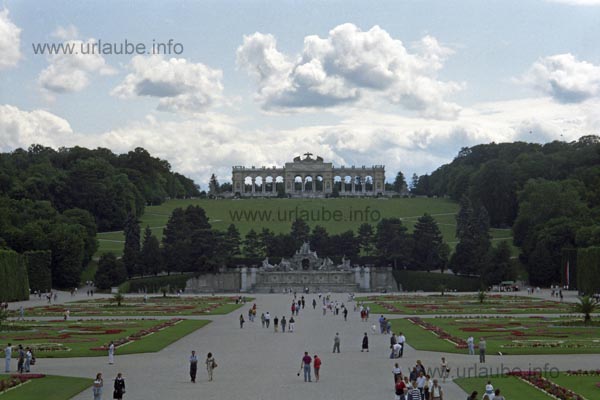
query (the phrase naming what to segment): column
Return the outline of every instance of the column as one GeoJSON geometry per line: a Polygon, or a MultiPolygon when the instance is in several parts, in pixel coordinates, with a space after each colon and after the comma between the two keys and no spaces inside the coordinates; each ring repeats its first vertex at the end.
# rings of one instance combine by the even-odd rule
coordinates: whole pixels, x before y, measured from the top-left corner
{"type": "Polygon", "coordinates": [[[305,176],[303,175],[301,175],[302,184],[301,187],[301,192],[304,192],[305,186],[305,176]]]}
{"type": "Polygon", "coordinates": [[[341,186],[341,192],[344,193],[345,193],[346,186],[345,177],[342,177],[341,186]]]}
{"type": "Polygon", "coordinates": [[[364,272],[363,279],[364,277],[364,284],[363,286],[367,291],[370,290],[370,269],[369,267],[365,267],[364,272]]]}
{"type": "Polygon", "coordinates": [[[313,176],[312,181],[312,192],[315,193],[316,191],[316,184],[317,180],[315,176],[313,176]]]}
{"type": "Polygon", "coordinates": [[[240,291],[242,292],[246,292],[247,290],[247,272],[248,268],[247,267],[243,267],[240,269],[241,279],[240,291]]]}
{"type": "Polygon", "coordinates": [[[363,195],[366,191],[366,177],[362,176],[364,177],[361,177],[362,187],[361,186],[362,190],[363,195]]]}
{"type": "Polygon", "coordinates": [[[255,177],[251,177],[252,186],[252,190],[251,191],[253,195],[255,192],[255,177]]]}
{"type": "Polygon", "coordinates": [[[355,186],[355,178],[357,178],[353,176],[352,178],[351,185],[351,191],[354,195],[356,189],[355,186]]]}
{"type": "Polygon", "coordinates": [[[266,192],[266,177],[262,177],[262,182],[261,189],[263,196],[266,192]]]}

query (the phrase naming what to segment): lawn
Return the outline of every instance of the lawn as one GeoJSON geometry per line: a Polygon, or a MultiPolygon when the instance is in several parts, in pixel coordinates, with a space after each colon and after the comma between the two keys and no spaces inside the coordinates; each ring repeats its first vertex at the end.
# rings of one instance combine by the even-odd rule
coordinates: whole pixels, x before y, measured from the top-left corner
{"type": "Polygon", "coordinates": [[[116,347],[116,354],[128,354],[156,352],[185,336],[208,324],[209,320],[145,320],[138,319],[134,320],[41,321],[30,321],[12,323],[18,330],[4,331],[0,332],[0,341],[4,343],[18,343],[26,347],[33,347],[36,358],[49,358],[93,356],[107,356],[107,344],[114,340],[116,347]]]}
{"type": "MultiPolygon", "coordinates": [[[[46,305],[26,309],[24,314],[28,317],[47,316],[63,316],[67,308],[72,318],[84,316],[164,316],[188,316],[193,315],[198,316],[227,314],[239,308],[243,304],[235,304],[236,297],[218,296],[185,296],[177,297],[149,296],[146,303],[142,296],[126,296],[119,307],[112,298],[104,298],[92,299],[68,303],[63,305],[46,305]]],[[[14,311],[12,316],[16,316],[17,311],[14,311]]]]}
{"type": "Polygon", "coordinates": [[[471,394],[474,390],[478,391],[477,399],[481,399],[483,395],[488,380],[491,380],[493,387],[501,390],[501,394],[507,399],[513,400],[552,399],[548,395],[517,378],[504,376],[494,376],[490,378],[486,377],[460,378],[454,380],[459,386],[469,394],[471,394]]]}
{"type": "Polygon", "coordinates": [[[569,313],[573,309],[571,304],[522,296],[488,295],[482,304],[475,295],[447,295],[409,296],[401,295],[395,296],[389,295],[387,296],[369,296],[362,298],[357,298],[357,301],[365,301],[371,308],[371,313],[387,313],[413,315],[442,314],[492,314],[569,313]]]}
{"type": "Polygon", "coordinates": [[[569,389],[589,399],[596,399],[600,398],[600,387],[596,386],[600,383],[600,374],[598,373],[591,375],[570,375],[561,371],[560,376],[551,378],[552,382],[569,389]]]}
{"type": "Polygon", "coordinates": [[[564,324],[570,320],[563,318],[429,318],[421,319],[413,316],[412,318],[392,320],[392,328],[394,332],[404,332],[409,345],[419,350],[437,351],[455,353],[467,353],[466,340],[470,335],[474,336],[477,345],[479,338],[485,337],[487,344],[487,354],[493,356],[500,352],[504,355],[525,354],[593,354],[600,353],[600,326],[585,327],[578,323],[573,326],[564,324]]]}
{"type": "MultiPolygon", "coordinates": [[[[93,380],[84,378],[57,376],[48,375],[42,378],[28,380],[26,383],[1,395],[2,400],[68,400],[92,385],[93,380]]],[[[0,380],[8,378],[8,375],[0,375],[0,380]]]]}
{"type": "MultiPolygon", "coordinates": [[[[258,230],[267,227],[276,233],[289,232],[294,216],[306,211],[312,215],[311,220],[307,221],[311,227],[318,225],[324,226],[331,233],[340,233],[351,229],[356,231],[362,223],[367,222],[375,226],[380,218],[391,217],[400,217],[411,231],[417,219],[425,213],[433,214],[445,239],[452,249],[456,245],[455,232],[456,226],[455,215],[458,210],[458,204],[447,199],[417,198],[378,199],[373,198],[345,199],[260,199],[238,200],[208,200],[204,199],[186,200],[170,200],[159,206],[147,206],[140,222],[142,229],[149,225],[158,239],[162,238],[163,229],[174,208],[198,205],[204,208],[210,220],[212,228],[224,230],[233,222],[243,235],[251,229],[258,230]],[[341,212],[342,220],[338,221],[328,220],[323,210],[341,212]]],[[[113,252],[120,255],[124,244],[123,232],[105,232],[97,235],[100,246],[98,253],[113,252]]],[[[493,240],[507,239],[511,242],[511,231],[507,229],[491,229],[493,240]]]]}

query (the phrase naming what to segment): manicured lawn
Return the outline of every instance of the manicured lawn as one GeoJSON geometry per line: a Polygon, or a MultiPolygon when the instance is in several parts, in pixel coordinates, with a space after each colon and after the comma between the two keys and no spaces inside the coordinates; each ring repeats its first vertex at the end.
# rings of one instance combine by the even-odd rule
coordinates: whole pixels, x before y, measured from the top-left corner
{"type": "Polygon", "coordinates": [[[477,399],[481,399],[483,395],[488,380],[491,380],[493,387],[501,390],[501,393],[506,399],[515,400],[551,399],[550,396],[515,377],[495,376],[490,378],[486,377],[460,378],[454,380],[459,386],[469,394],[474,390],[478,391],[477,399]]]}
{"type": "MultiPolygon", "coordinates": [[[[197,316],[227,314],[241,307],[243,304],[235,304],[236,297],[220,296],[188,296],[174,297],[150,296],[145,304],[142,296],[126,296],[120,307],[112,298],[92,299],[69,303],[62,305],[52,305],[40,306],[26,309],[25,313],[27,317],[44,316],[63,316],[64,312],[68,309],[72,318],[84,316],[175,316],[188,316],[193,315],[197,316]]],[[[15,311],[12,316],[17,316],[15,311]]]]}
{"type": "Polygon", "coordinates": [[[116,354],[132,354],[158,351],[209,323],[208,320],[138,320],[107,320],[18,322],[13,324],[21,330],[4,331],[0,332],[0,341],[4,343],[10,342],[32,347],[37,358],[97,356],[108,356],[106,347],[110,341],[115,341],[116,346],[116,354]]]}
{"type": "Polygon", "coordinates": [[[597,385],[600,381],[600,375],[569,375],[561,372],[558,377],[551,378],[552,382],[553,382],[569,389],[589,399],[600,399],[600,389],[597,385]]]}
{"type": "Polygon", "coordinates": [[[526,314],[553,313],[568,313],[572,311],[572,304],[521,296],[489,295],[482,304],[475,295],[448,295],[410,296],[401,295],[393,296],[369,296],[362,298],[357,298],[357,301],[366,301],[371,308],[371,313],[391,313],[411,315],[442,314],[526,314]]]}
{"type": "MultiPolygon", "coordinates": [[[[36,379],[32,379],[26,383],[1,395],[2,400],[66,400],[70,399],[87,388],[91,387],[93,380],[84,378],[57,376],[48,375],[42,378],[36,379]]],[[[8,375],[0,375],[0,380],[8,378],[8,375]]]]}
{"type": "Polygon", "coordinates": [[[600,353],[600,327],[567,326],[561,325],[567,320],[559,318],[429,318],[419,319],[412,317],[416,324],[407,319],[392,320],[392,327],[394,332],[403,331],[407,337],[408,344],[418,349],[423,350],[457,353],[467,353],[466,342],[468,336],[473,335],[477,344],[480,337],[485,337],[487,344],[487,354],[491,356],[496,355],[501,351],[504,355],[521,354],[593,354],[600,353]]]}

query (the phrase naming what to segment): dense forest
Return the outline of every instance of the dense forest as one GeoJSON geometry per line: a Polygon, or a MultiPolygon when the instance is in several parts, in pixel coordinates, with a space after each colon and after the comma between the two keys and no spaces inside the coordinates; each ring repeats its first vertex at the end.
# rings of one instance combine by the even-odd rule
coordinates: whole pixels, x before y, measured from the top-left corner
{"type": "Polygon", "coordinates": [[[10,153],[0,153],[0,248],[11,249],[21,253],[32,250],[52,250],[52,279],[55,287],[74,287],[78,285],[80,273],[97,249],[96,231],[122,230],[128,216],[140,217],[146,205],[158,204],[169,198],[181,198],[199,195],[198,189],[192,180],[173,172],[168,162],[152,157],[146,150],[139,148],[125,154],[117,155],[106,149],[99,148],[94,150],[79,147],[54,149],[33,144],[28,150],[18,149],[10,153]]]}
{"type": "Polygon", "coordinates": [[[452,162],[439,168],[430,175],[413,176],[412,191],[415,195],[446,196],[461,202],[461,209],[472,213],[482,209],[492,227],[512,227],[515,245],[521,248],[520,258],[529,272],[530,282],[535,285],[547,285],[561,283],[561,255],[565,248],[583,248],[600,244],[600,136],[585,136],[571,143],[556,141],[542,145],[522,142],[479,145],[462,149],[452,162]]]}

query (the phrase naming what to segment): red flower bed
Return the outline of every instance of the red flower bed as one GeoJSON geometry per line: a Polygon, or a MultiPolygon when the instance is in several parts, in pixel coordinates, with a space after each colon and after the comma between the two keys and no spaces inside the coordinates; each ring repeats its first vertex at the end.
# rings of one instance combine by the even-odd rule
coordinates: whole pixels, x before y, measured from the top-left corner
{"type": "Polygon", "coordinates": [[[465,340],[459,337],[454,336],[437,326],[427,322],[420,318],[414,317],[408,319],[409,321],[433,333],[441,339],[448,340],[454,344],[456,348],[461,349],[466,349],[468,346],[465,340]]]}
{"type": "Polygon", "coordinates": [[[534,371],[515,371],[507,374],[507,375],[516,377],[524,381],[554,397],[563,400],[586,400],[585,398],[570,390],[552,382],[543,377],[540,372],[534,371]]]}

